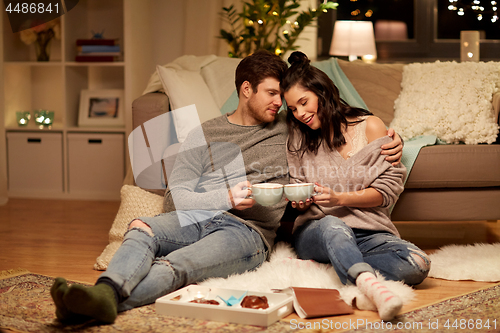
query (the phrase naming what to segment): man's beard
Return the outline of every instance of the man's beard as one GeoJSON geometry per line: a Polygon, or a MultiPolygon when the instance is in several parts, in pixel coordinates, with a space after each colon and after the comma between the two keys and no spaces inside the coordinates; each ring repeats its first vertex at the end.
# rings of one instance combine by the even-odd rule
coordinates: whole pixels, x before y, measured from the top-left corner
{"type": "Polygon", "coordinates": [[[271,107],[267,106],[258,106],[254,104],[257,104],[253,102],[255,98],[251,98],[248,102],[247,106],[249,115],[250,115],[259,122],[262,123],[266,123],[274,121],[275,119],[276,113],[274,116],[268,113],[267,109],[271,107]]]}

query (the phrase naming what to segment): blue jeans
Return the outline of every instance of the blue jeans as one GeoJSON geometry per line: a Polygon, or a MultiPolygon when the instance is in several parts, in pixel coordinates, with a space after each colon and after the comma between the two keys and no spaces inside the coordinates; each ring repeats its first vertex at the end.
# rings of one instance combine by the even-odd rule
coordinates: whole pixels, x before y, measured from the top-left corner
{"type": "Polygon", "coordinates": [[[386,279],[405,282],[406,284],[413,285],[421,283],[427,276],[430,266],[430,261],[423,251],[413,244],[402,239],[388,232],[356,229],[352,229],[337,217],[327,216],[319,220],[313,220],[300,227],[294,234],[294,243],[298,256],[302,259],[309,259],[324,263],[331,263],[335,269],[340,279],[343,284],[351,283],[355,284],[356,277],[362,272],[378,270],[386,279]]]}
{"type": "Polygon", "coordinates": [[[224,277],[254,269],[262,264],[267,256],[267,249],[260,235],[256,231],[229,215],[220,212],[198,211],[164,213],[155,217],[146,217],[136,218],[147,224],[152,230],[152,236],[146,229],[134,228],[127,231],[122,244],[113,257],[107,269],[99,278],[97,284],[104,279],[115,287],[119,295],[118,311],[123,311],[154,302],[158,298],[189,284],[199,282],[210,277],[224,277]]]}

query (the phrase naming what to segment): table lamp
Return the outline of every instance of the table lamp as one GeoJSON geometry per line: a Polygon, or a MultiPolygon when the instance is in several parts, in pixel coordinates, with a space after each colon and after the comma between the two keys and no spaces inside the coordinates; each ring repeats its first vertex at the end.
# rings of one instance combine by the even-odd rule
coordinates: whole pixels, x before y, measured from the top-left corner
{"type": "Polygon", "coordinates": [[[372,61],[376,59],[376,48],[374,34],[373,23],[369,21],[348,21],[340,20],[335,22],[331,46],[329,55],[348,56],[350,61],[356,60],[361,55],[365,61],[372,61]]]}

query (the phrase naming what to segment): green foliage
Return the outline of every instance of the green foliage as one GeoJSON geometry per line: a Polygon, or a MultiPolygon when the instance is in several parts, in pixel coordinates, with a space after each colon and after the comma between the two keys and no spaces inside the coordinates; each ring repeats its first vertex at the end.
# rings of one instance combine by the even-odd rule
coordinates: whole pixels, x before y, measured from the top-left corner
{"type": "Polygon", "coordinates": [[[288,51],[294,50],[298,47],[295,46],[299,36],[305,28],[314,22],[314,20],[329,9],[336,9],[338,4],[333,2],[324,2],[316,9],[310,9],[300,12],[297,10],[300,6],[300,0],[250,0],[243,2],[243,8],[241,13],[237,12],[233,5],[227,7],[223,7],[220,14],[223,20],[228,23],[230,30],[221,29],[219,38],[224,39],[228,44],[230,57],[242,58],[250,54],[259,49],[264,49],[282,56],[288,51]]]}

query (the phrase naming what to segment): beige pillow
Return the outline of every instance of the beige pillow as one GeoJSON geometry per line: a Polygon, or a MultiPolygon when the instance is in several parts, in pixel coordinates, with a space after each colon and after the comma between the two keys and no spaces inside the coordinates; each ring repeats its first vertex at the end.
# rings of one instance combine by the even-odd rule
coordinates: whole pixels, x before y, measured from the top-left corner
{"type": "Polygon", "coordinates": [[[201,68],[201,74],[212,95],[215,102],[220,109],[235,90],[235,71],[241,59],[224,57],[218,57],[216,60],[201,68]]]}
{"type": "Polygon", "coordinates": [[[144,190],[136,186],[128,185],[124,185],[121,189],[121,204],[112,226],[109,232],[109,243],[97,259],[94,265],[94,270],[105,270],[114,254],[121,244],[129,223],[135,218],[143,216],[155,216],[163,212],[163,197],[144,190]]]}
{"type": "Polygon", "coordinates": [[[185,70],[181,68],[176,68],[157,66],[157,71],[165,91],[169,97],[175,127],[178,141],[183,142],[191,130],[206,121],[221,115],[220,109],[217,105],[208,87],[199,71],[185,70]],[[193,104],[196,108],[190,108],[193,104]]]}
{"type": "Polygon", "coordinates": [[[381,64],[373,63],[369,64],[361,61],[352,61],[354,62],[344,61],[339,59],[338,62],[342,70],[366,104],[369,110],[375,115],[382,119],[386,125],[390,124],[394,116],[394,103],[401,91],[401,87],[402,75],[404,64],[381,64]]]}

